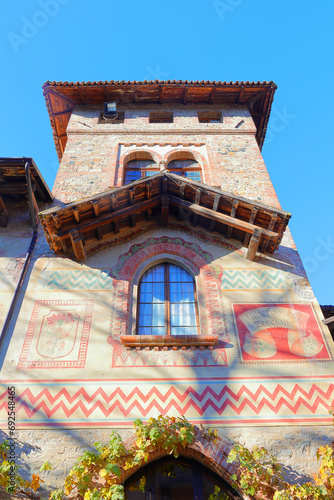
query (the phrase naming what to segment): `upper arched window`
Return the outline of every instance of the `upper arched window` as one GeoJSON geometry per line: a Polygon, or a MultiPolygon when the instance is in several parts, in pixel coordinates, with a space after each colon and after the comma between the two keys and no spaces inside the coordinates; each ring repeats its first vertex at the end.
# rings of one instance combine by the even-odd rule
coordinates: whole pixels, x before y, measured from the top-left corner
{"type": "Polygon", "coordinates": [[[202,181],[201,168],[198,162],[192,159],[175,159],[170,162],[167,167],[170,172],[178,175],[183,176],[192,180],[200,182],[202,181]]]}
{"type": "Polygon", "coordinates": [[[154,266],[148,269],[143,275],[140,281],[139,288],[138,311],[138,333],[141,335],[194,335],[198,334],[198,318],[196,298],[194,279],[186,270],[174,264],[166,262],[154,266]]]}
{"type": "Polygon", "coordinates": [[[155,174],[159,173],[159,166],[151,159],[135,159],[129,161],[126,165],[125,169],[124,184],[128,184],[129,183],[147,176],[155,175],[155,174]]]}

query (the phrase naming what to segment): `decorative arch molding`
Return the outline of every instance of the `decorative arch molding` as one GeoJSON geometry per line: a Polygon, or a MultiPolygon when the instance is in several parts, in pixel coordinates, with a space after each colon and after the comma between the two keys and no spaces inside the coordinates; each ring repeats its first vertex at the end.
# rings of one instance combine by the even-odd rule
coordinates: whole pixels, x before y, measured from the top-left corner
{"type": "MultiPolygon", "coordinates": [[[[205,437],[202,430],[195,426],[196,434],[194,442],[179,450],[179,454],[184,457],[189,459],[193,459],[200,463],[223,479],[234,491],[238,496],[235,498],[246,499],[246,497],[239,491],[232,487],[232,483],[231,476],[237,472],[237,467],[233,464],[227,463],[227,458],[232,447],[232,443],[225,439],[220,437],[215,440],[205,437]]],[[[170,456],[165,450],[157,447],[152,449],[149,453],[148,459],[144,466],[154,462],[162,458],[170,456]]],[[[139,471],[144,465],[139,465],[124,472],[124,474],[120,479],[124,482],[139,471]]],[[[128,449],[135,445],[136,439],[135,433],[131,430],[131,434],[124,444],[128,449]]]]}
{"type": "Polygon", "coordinates": [[[165,162],[167,170],[168,169],[168,165],[171,161],[176,160],[181,160],[192,159],[198,162],[202,168],[203,174],[203,182],[208,184],[212,184],[212,178],[211,171],[209,167],[209,164],[206,158],[202,154],[195,150],[187,149],[188,150],[178,148],[170,151],[164,155],[163,161],[165,162]]]}
{"type": "Polygon", "coordinates": [[[208,252],[203,251],[197,243],[190,243],[179,237],[162,236],[158,238],[149,238],[142,243],[133,245],[126,254],[120,256],[117,264],[111,271],[112,277],[117,280],[117,295],[115,299],[114,317],[112,321],[118,327],[114,329],[111,324],[111,336],[108,340],[110,344],[121,335],[136,335],[136,315],[137,291],[140,278],[147,268],[159,261],[165,260],[176,263],[186,268],[194,277],[196,284],[201,332],[211,335],[218,335],[223,341],[226,333],[224,313],[217,315],[215,311],[222,311],[219,287],[219,281],[213,271],[210,264],[213,260],[213,256],[208,252]]]}

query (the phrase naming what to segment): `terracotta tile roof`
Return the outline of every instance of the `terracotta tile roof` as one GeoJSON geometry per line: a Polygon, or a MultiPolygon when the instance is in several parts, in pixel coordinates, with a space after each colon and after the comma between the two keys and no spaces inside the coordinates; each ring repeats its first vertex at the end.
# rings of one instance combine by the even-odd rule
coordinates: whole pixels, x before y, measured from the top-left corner
{"type": "Polygon", "coordinates": [[[262,147],[264,140],[274,94],[277,87],[273,82],[225,81],[152,80],[138,81],[110,81],[74,82],[64,82],[48,81],[43,86],[43,90],[54,136],[57,153],[61,160],[67,141],[66,129],[71,113],[76,105],[85,105],[89,104],[102,105],[106,100],[124,103],[147,104],[187,104],[195,106],[199,104],[235,104],[247,106],[251,113],[257,129],[256,137],[260,148],[262,147]]]}

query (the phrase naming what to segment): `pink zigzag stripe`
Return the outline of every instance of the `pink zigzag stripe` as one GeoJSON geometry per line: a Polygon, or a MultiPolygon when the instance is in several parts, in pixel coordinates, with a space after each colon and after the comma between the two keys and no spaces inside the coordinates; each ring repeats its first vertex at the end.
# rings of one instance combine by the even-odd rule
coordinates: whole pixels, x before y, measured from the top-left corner
{"type": "Polygon", "coordinates": [[[127,395],[119,388],[116,389],[108,396],[102,388],[97,389],[90,397],[84,388],[80,388],[72,397],[68,392],[66,388],[61,389],[55,396],[52,396],[48,389],[44,388],[37,396],[34,396],[29,388],[25,389],[17,398],[17,401],[30,401],[33,405],[44,396],[52,405],[63,396],[70,404],[75,402],[81,395],[88,404],[92,403],[99,395],[107,404],[116,398],[122,399],[124,403],[128,403],[135,396],[145,403],[155,396],[163,403],[167,402],[171,395],[175,396],[180,402],[184,402],[190,395],[200,403],[209,395],[218,402],[227,394],[237,402],[246,394],[254,401],[258,400],[262,392],[272,400],[276,399],[280,393],[290,400],[294,399],[298,391],[307,399],[311,399],[314,395],[317,392],[327,400],[334,389],[334,384],[330,384],[326,391],[313,384],[308,392],[297,384],[290,392],[279,384],[272,393],[261,384],[254,394],[250,389],[243,385],[236,394],[230,388],[226,386],[217,394],[211,387],[206,387],[202,393],[199,393],[191,387],[187,388],[182,395],[175,387],[171,387],[164,395],[154,386],[146,395],[139,389],[135,388],[127,395]]]}
{"type": "Polygon", "coordinates": [[[99,401],[94,404],[90,409],[86,408],[83,402],[79,401],[72,409],[67,408],[65,404],[61,401],[52,409],[48,408],[47,404],[43,401],[36,407],[31,409],[25,401],[18,406],[17,411],[24,409],[29,418],[30,418],[42,409],[49,418],[59,410],[63,411],[68,418],[79,408],[87,418],[98,408],[107,418],[117,407],[125,417],[135,408],[140,411],[141,414],[145,416],[154,408],[158,409],[161,414],[166,414],[172,408],[181,413],[185,413],[192,407],[199,415],[203,415],[207,409],[211,408],[220,415],[229,407],[239,416],[247,406],[251,409],[258,415],[265,406],[277,414],[284,405],[287,408],[293,413],[297,413],[299,409],[302,405],[313,413],[321,405],[327,409],[331,406],[318,396],[312,405],[300,397],[297,400],[294,405],[290,403],[281,397],[278,403],[274,405],[264,398],[262,398],[257,406],[245,399],[238,408],[233,402],[227,400],[220,406],[209,400],[201,407],[192,400],[188,401],[186,405],[182,408],[173,398],[165,408],[156,400],[151,401],[146,409],[141,405],[139,401],[135,401],[130,405],[128,409],[125,409],[120,401],[115,401],[108,409],[99,401]]]}

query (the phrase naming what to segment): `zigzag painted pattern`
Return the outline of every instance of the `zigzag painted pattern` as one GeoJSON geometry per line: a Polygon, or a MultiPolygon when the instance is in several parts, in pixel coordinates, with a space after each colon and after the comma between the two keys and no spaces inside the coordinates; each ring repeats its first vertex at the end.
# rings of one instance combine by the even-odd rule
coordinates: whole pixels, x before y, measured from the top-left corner
{"type": "Polygon", "coordinates": [[[291,288],[284,277],[283,273],[277,270],[254,270],[244,269],[240,270],[230,269],[224,269],[221,282],[221,290],[278,290],[287,290],[291,288]]]}
{"type": "MultiPolygon", "coordinates": [[[[173,412],[194,418],[208,415],[213,418],[240,416],[250,419],[255,415],[265,417],[275,417],[279,420],[280,415],[298,416],[299,412],[303,415],[315,416],[317,412],[326,413],[333,403],[334,395],[334,384],[328,384],[327,389],[323,389],[313,383],[307,390],[299,384],[293,384],[290,390],[280,384],[275,384],[272,391],[260,383],[255,391],[242,384],[236,392],[226,385],[220,385],[217,391],[208,385],[204,386],[201,393],[191,386],[179,391],[175,386],[166,385],[164,390],[160,390],[156,387],[152,387],[146,391],[142,390],[138,387],[129,387],[128,391],[114,386],[113,390],[106,391],[101,387],[93,389],[90,395],[85,388],[81,387],[71,395],[68,389],[64,388],[53,394],[46,388],[40,391],[37,386],[35,395],[29,387],[18,393],[16,401],[16,414],[18,419],[31,419],[35,416],[39,418],[56,420],[71,419],[83,419],[92,420],[115,416],[128,417],[147,417],[153,409],[163,415],[173,412]]],[[[7,390],[0,395],[0,411],[4,410],[7,415],[7,390]]]]}
{"type": "Polygon", "coordinates": [[[48,289],[61,290],[109,290],[113,289],[113,281],[109,274],[109,270],[103,270],[81,269],[83,270],[59,271],[51,271],[49,275],[48,283],[47,285],[48,289]]]}

